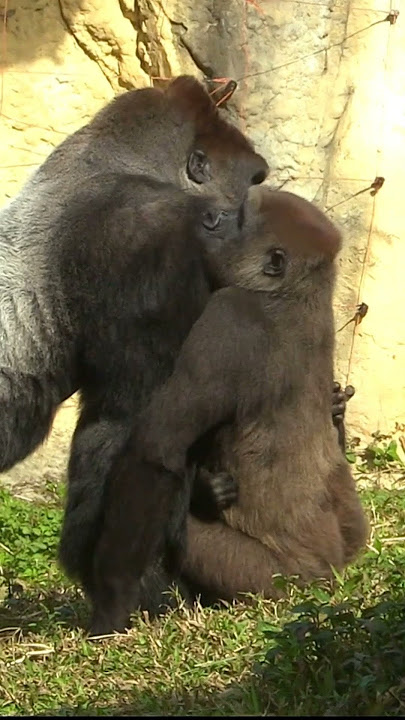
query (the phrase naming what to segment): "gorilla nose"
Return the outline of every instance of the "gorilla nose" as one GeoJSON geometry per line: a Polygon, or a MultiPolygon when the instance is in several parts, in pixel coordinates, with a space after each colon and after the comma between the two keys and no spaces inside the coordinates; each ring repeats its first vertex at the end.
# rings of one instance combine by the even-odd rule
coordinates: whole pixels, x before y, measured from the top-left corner
{"type": "Polygon", "coordinates": [[[220,224],[223,219],[227,217],[228,213],[224,211],[216,212],[208,211],[204,214],[202,222],[205,228],[211,231],[215,230],[220,224]]]}

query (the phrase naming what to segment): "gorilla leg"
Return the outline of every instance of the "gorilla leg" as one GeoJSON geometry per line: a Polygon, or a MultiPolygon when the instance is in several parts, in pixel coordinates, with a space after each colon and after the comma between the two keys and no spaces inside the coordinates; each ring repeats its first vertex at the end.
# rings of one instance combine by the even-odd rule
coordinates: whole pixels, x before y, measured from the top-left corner
{"type": "Polygon", "coordinates": [[[182,556],[178,549],[183,546],[185,510],[184,505],[192,488],[191,508],[205,518],[214,518],[237,499],[237,487],[232,477],[224,473],[211,474],[204,468],[193,468],[182,478],[161,468],[137,461],[134,453],[120,457],[117,467],[113,467],[103,504],[104,510],[101,520],[95,531],[100,535],[96,544],[90,578],[86,583],[87,592],[92,602],[93,610],[91,625],[91,634],[108,634],[114,631],[122,632],[130,624],[130,613],[137,609],[147,609],[151,617],[159,615],[169,607],[174,607],[175,603],[168,593],[173,575],[184,599],[188,601],[191,597],[186,584],[179,579],[182,556]],[[171,549],[171,555],[164,555],[164,561],[158,559],[165,547],[171,549]],[[164,532],[165,520],[168,516],[169,533],[164,532]],[[180,486],[185,489],[179,493],[180,486]]]}
{"type": "Polygon", "coordinates": [[[189,583],[195,594],[201,593],[203,601],[232,600],[244,593],[262,594],[267,598],[277,598],[282,595],[275,585],[273,576],[280,573],[287,576],[300,575],[300,582],[305,582],[314,577],[330,577],[330,563],[338,569],[343,566],[342,538],[338,520],[334,512],[317,511],[313,524],[295,534],[286,534],[281,543],[279,538],[269,533],[266,538],[272,544],[268,547],[258,540],[221,522],[203,523],[189,515],[188,520],[188,544],[187,557],[182,575],[189,583]]]}
{"type": "Polygon", "coordinates": [[[87,590],[93,606],[92,633],[104,634],[123,630],[129,626],[130,613],[138,608],[147,609],[152,616],[160,614],[168,604],[166,593],[170,584],[170,578],[178,576],[184,551],[185,521],[190,498],[189,491],[189,481],[161,468],[137,461],[134,453],[123,454],[111,472],[104,500],[104,513],[94,553],[91,582],[87,584],[87,590]]]}
{"type": "MultiPolygon", "coordinates": [[[[115,632],[123,632],[130,627],[130,614],[138,610],[147,611],[150,619],[160,616],[169,610],[178,608],[178,603],[171,589],[173,582],[160,563],[153,566],[148,566],[141,580],[134,580],[134,576],[126,577],[127,583],[123,583],[123,579],[117,572],[109,573],[105,567],[99,568],[95,565],[95,575],[103,584],[97,584],[97,592],[92,594],[93,605],[89,631],[90,636],[111,634],[115,632]]],[[[186,581],[179,579],[175,584],[182,599],[191,607],[193,596],[186,581]]],[[[101,554],[97,554],[96,563],[101,561],[101,554]]]]}
{"type": "Polygon", "coordinates": [[[130,424],[107,418],[91,422],[82,416],[79,421],[74,434],[68,471],[68,493],[59,551],[60,562],[70,577],[80,580],[86,592],[91,592],[93,554],[102,521],[103,505],[106,483],[106,477],[114,460],[124,448],[131,431],[130,424]]]}
{"type": "Polygon", "coordinates": [[[203,608],[208,607],[221,607],[221,599],[217,592],[212,591],[200,583],[195,583],[187,577],[182,575],[183,587],[187,588],[188,595],[192,598],[193,603],[198,601],[203,608]]]}
{"type": "Polygon", "coordinates": [[[338,520],[343,541],[344,559],[344,563],[346,564],[352,561],[362,547],[366,544],[369,533],[369,524],[362,507],[359,497],[357,493],[355,484],[347,464],[335,469],[335,470],[328,479],[327,483],[329,491],[331,495],[334,511],[338,520]]]}

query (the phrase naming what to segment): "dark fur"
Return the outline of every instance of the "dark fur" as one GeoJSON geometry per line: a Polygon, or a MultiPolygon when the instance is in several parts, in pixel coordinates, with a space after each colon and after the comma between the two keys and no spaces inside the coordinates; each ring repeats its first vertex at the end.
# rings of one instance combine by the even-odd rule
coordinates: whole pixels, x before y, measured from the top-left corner
{"type": "Polygon", "coordinates": [[[274,597],[273,573],[297,574],[304,580],[331,575],[330,564],[339,569],[353,558],[366,539],[367,525],[348,465],[342,454],[329,407],[333,376],[334,329],[332,303],[335,270],[333,261],[340,246],[340,235],[323,214],[306,201],[286,193],[273,193],[263,189],[259,194],[258,220],[253,219],[245,241],[230,249],[228,261],[223,264],[222,282],[236,286],[216,291],[185,342],[170,380],[154,393],[142,420],[143,431],[112,481],[115,498],[120,498],[121,514],[109,506],[114,518],[102,531],[102,540],[96,554],[99,573],[97,590],[101,602],[107,598],[109,588],[120,608],[119,616],[122,623],[133,601],[141,605],[142,583],[137,588],[131,567],[139,571],[136,549],[138,541],[131,543],[131,533],[137,538],[145,529],[137,511],[137,489],[139,482],[165,486],[168,498],[170,483],[181,482],[188,462],[204,462],[209,473],[227,472],[239,483],[239,501],[223,513],[223,520],[207,523],[189,514],[188,523],[188,548],[183,577],[193,588],[228,600],[248,591],[274,597]],[[285,248],[289,261],[285,278],[267,277],[262,271],[269,247],[285,248]],[[123,535],[118,545],[114,533],[118,522],[123,535]],[[139,442],[146,462],[141,463],[139,442]]]}
{"type": "MultiPolygon", "coordinates": [[[[106,478],[128,439],[137,415],[146,403],[152,390],[170,375],[178,351],[193,322],[200,315],[215,282],[215,269],[224,246],[236,237],[243,221],[243,205],[248,186],[263,179],[268,168],[241,133],[222,119],[202,86],[190,78],[179,78],[164,95],[154,90],[122,95],[95,118],[90,134],[93,139],[92,150],[105,154],[111,132],[116,143],[110,148],[125,161],[132,144],[148,154],[145,166],[172,183],[135,174],[121,162],[120,172],[110,172],[106,166],[95,185],[83,184],[81,196],[70,203],[62,218],[66,245],[60,259],[66,294],[74,281],[78,300],[73,322],[81,326],[79,380],[83,408],[74,437],[69,467],[69,493],[60,549],[61,562],[70,575],[79,579],[87,592],[91,593],[91,571],[93,547],[101,520],[106,478]],[[210,179],[196,186],[186,179],[186,165],[192,150],[204,150],[210,161],[210,179]],[[209,231],[201,224],[208,211],[210,219],[221,218],[209,231]],[[184,183],[182,192],[173,182],[184,183]]],[[[170,486],[170,495],[165,496],[165,486],[155,492],[139,483],[138,508],[147,529],[139,538],[139,561],[146,570],[149,554],[163,534],[167,546],[162,553],[168,567],[175,566],[183,545],[184,525],[176,520],[189,501],[188,490],[178,483],[170,486]],[[154,512],[155,502],[161,511],[154,512]]],[[[149,592],[151,605],[155,602],[157,582],[149,592]]]]}
{"type": "MultiPolygon", "coordinates": [[[[170,375],[176,355],[193,322],[201,312],[212,288],[213,275],[205,260],[206,248],[212,260],[224,241],[233,237],[243,221],[243,203],[249,185],[263,181],[268,169],[262,157],[256,154],[245,137],[221,117],[203,87],[193,78],[181,77],[171,83],[166,92],[148,88],[124,93],[99,112],[92,121],[64,141],[41,166],[16,197],[0,214],[0,470],[6,469],[29,453],[45,437],[58,404],[80,387],[83,406],[74,437],[69,468],[69,490],[60,554],[66,571],[86,584],[89,557],[100,517],[105,481],[112,463],[125,444],[133,422],[152,389],[170,375]],[[210,167],[203,181],[196,184],[186,175],[190,154],[199,149],[209,157],[210,167]],[[221,218],[211,233],[201,226],[203,217],[221,218]]],[[[163,510],[159,522],[166,524],[163,510]]]]}
{"type": "MultiPolygon", "coordinates": [[[[133,182],[133,176],[147,175],[159,182],[168,183],[196,194],[212,194],[221,208],[239,207],[248,186],[263,179],[267,171],[266,164],[240,132],[222,119],[202,86],[192,77],[180,77],[170,84],[165,93],[151,88],[123,93],[103,109],[84,127],[66,139],[31,177],[16,197],[0,211],[0,472],[9,468],[33,450],[46,436],[58,405],[79,388],[86,370],[81,360],[82,338],[86,331],[76,309],[81,302],[98,300],[100,286],[107,291],[94,266],[89,287],[80,287],[74,280],[79,269],[73,254],[67,258],[76,208],[86,202],[95,209],[98,204],[111,203],[117,183],[133,182]],[[193,184],[186,176],[187,157],[197,147],[210,154],[212,180],[203,186],[193,184]],[[62,254],[75,271],[66,284],[62,273],[62,254]]],[[[80,259],[89,262],[95,255],[108,263],[110,256],[120,246],[122,265],[134,251],[142,218],[140,202],[133,196],[124,207],[117,207],[110,223],[120,226],[119,236],[94,239],[91,250],[80,248],[80,259]],[[127,222],[136,234],[131,239],[131,247],[122,247],[121,227],[127,222]]],[[[93,314],[91,332],[97,330],[100,318],[93,314]]]]}

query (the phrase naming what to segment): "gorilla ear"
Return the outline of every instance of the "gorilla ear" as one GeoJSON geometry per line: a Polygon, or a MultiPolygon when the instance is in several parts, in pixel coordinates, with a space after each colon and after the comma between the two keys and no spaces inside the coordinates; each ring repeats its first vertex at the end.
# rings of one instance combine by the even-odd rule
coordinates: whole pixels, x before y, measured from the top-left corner
{"type": "Polygon", "coordinates": [[[190,99],[194,97],[196,99],[201,96],[209,98],[208,94],[202,83],[192,76],[182,75],[175,78],[168,84],[166,91],[167,95],[177,99],[188,98],[190,99]]]}
{"type": "Polygon", "coordinates": [[[202,184],[211,180],[210,165],[208,158],[202,150],[194,150],[189,156],[187,164],[187,173],[189,178],[197,184],[202,184]]]}
{"type": "Polygon", "coordinates": [[[215,119],[218,113],[215,104],[202,84],[197,80],[191,76],[179,76],[172,81],[168,86],[166,92],[167,97],[186,115],[194,120],[201,119],[201,121],[207,121],[215,119]]]}

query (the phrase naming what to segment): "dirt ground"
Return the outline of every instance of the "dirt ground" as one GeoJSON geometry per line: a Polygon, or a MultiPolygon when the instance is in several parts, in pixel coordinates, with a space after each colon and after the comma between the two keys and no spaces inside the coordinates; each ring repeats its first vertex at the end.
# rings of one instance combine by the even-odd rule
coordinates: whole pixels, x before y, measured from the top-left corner
{"type": "Polygon", "coordinates": [[[4,474],[0,474],[0,485],[8,489],[17,497],[31,501],[37,501],[46,500],[49,494],[49,487],[65,481],[68,456],[72,436],[77,419],[78,409],[77,397],[72,395],[59,409],[55,418],[52,430],[45,443],[23,461],[4,474]]]}

